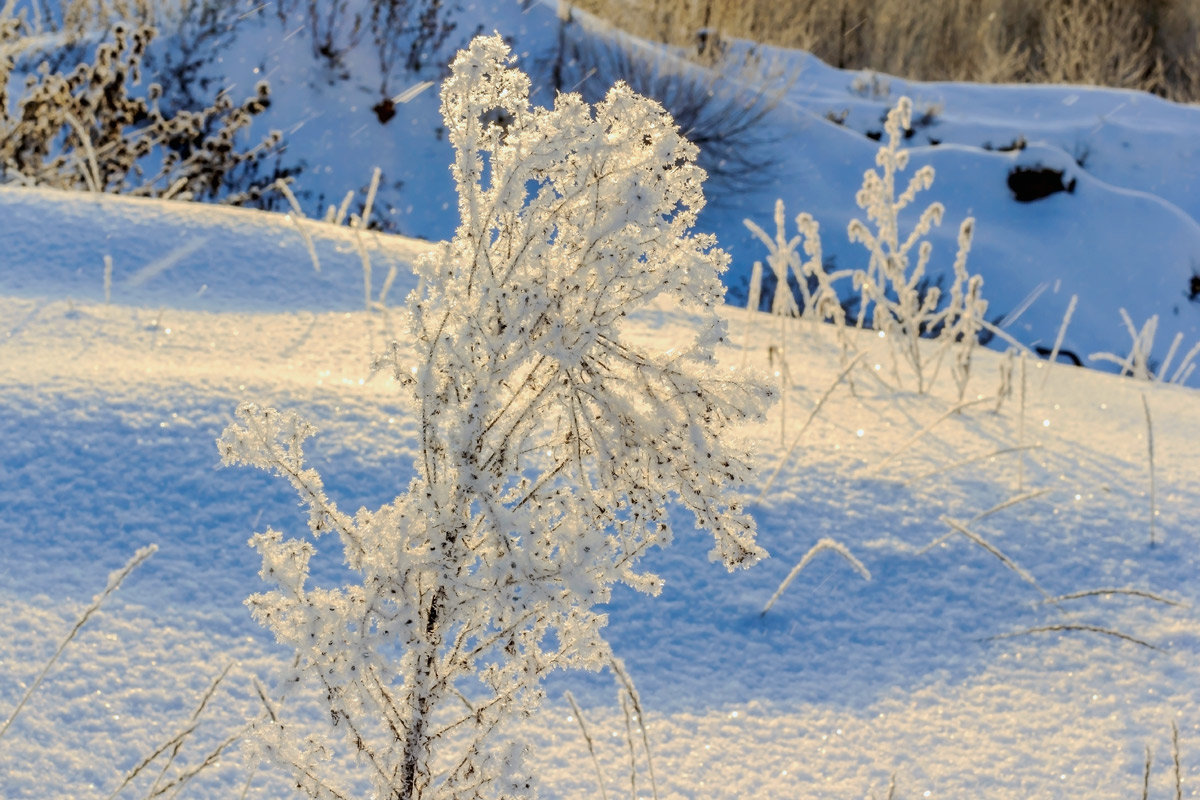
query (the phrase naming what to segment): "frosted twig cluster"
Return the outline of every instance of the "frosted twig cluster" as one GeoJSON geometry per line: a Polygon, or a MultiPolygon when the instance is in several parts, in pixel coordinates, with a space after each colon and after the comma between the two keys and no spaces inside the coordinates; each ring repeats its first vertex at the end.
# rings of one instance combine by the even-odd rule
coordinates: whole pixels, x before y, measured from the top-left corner
{"type": "Polygon", "coordinates": [[[259,81],[252,96],[239,105],[222,89],[206,108],[165,112],[161,107],[163,89],[159,83],[148,84],[144,97],[132,95],[130,89],[141,81],[141,64],[156,33],[153,27],[114,24],[109,39],[96,45],[90,63],[81,63],[68,73],[54,72],[45,62],[25,77],[23,91],[11,98],[8,89],[18,75],[15,56],[29,43],[32,34],[23,19],[14,15],[9,5],[0,6],[0,177],[2,181],[82,191],[119,193],[174,199],[217,199],[234,204],[257,202],[269,189],[269,180],[256,178],[254,168],[266,157],[278,151],[282,134],[275,130],[251,147],[239,148],[236,140],[270,104],[268,83],[259,81]]]}
{"type": "Polygon", "coordinates": [[[748,453],[728,428],[748,416],[761,416],[768,391],[716,366],[712,350],[723,334],[716,312],[727,255],[690,229],[703,202],[696,154],[660,107],[619,84],[594,109],[575,95],[559,95],[553,109],[530,108],[528,78],[513,67],[501,37],[479,37],[456,58],[442,90],[442,111],[453,144],[461,221],[454,239],[419,262],[419,285],[407,303],[411,349],[391,348],[395,377],[410,390],[420,425],[419,449],[409,490],[375,512],[342,513],[324,493],[321,478],[303,460],[303,443],[314,429],[294,414],[245,404],[218,443],[225,461],[271,469],[291,482],[308,508],[311,535],[335,534],[355,580],[338,588],[309,587],[309,561],[318,554],[312,542],[270,530],[253,538],[273,590],[249,598],[253,615],[299,656],[292,685],[315,688],[330,715],[327,735],[294,727],[283,714],[260,727],[264,747],[312,798],[350,797],[321,764],[332,733],[359,754],[364,776],[380,798],[514,797],[531,793],[520,746],[506,737],[505,722],[537,706],[542,676],[557,668],[601,669],[613,661],[596,608],[617,581],[654,594],[662,581],[637,569],[641,555],[672,540],[668,501],[678,501],[715,539],[711,557],[733,568],[752,564],[765,554],[755,543],[753,521],[730,492],[748,476],[748,453]],[[662,352],[624,341],[623,319],[663,297],[694,311],[700,333],[691,343],[662,352]]]}
{"type": "Polygon", "coordinates": [[[1172,371],[1173,362],[1183,340],[1183,332],[1175,334],[1164,360],[1158,364],[1152,357],[1159,319],[1157,315],[1152,316],[1138,329],[1130,316],[1123,307],[1119,311],[1124,325],[1131,338],[1130,352],[1124,358],[1106,351],[1090,354],[1089,359],[1095,361],[1105,361],[1118,365],[1121,374],[1143,380],[1185,384],[1196,368],[1196,359],[1200,354],[1200,341],[1188,350],[1172,371]]]}
{"type": "Polygon", "coordinates": [[[784,202],[780,199],[775,203],[774,216],[776,232],[773,238],[753,220],[745,219],[743,224],[763,242],[768,251],[767,262],[777,279],[770,313],[777,315],[807,317],[844,325],[845,315],[839,299],[832,285],[835,280],[850,275],[849,271],[826,273],[822,260],[822,250],[818,222],[808,213],[799,214],[795,219],[798,234],[787,238],[784,202]],[[791,276],[795,276],[801,297],[799,304],[790,288],[789,281],[791,276]],[[801,246],[807,261],[800,253],[801,246]]]}
{"type": "Polygon", "coordinates": [[[848,226],[849,240],[861,242],[871,254],[867,268],[854,273],[854,286],[862,293],[857,323],[862,327],[870,310],[872,326],[890,340],[895,376],[900,381],[897,361],[903,357],[915,375],[918,393],[929,390],[949,346],[959,344],[952,369],[962,397],[969,374],[970,357],[987,308],[981,296],[982,277],[967,274],[966,263],[973,236],[974,218],[967,218],[961,223],[949,302],[943,305],[941,288],[927,280],[927,270],[933,247],[925,238],[944,216],[944,206],[935,201],[921,212],[911,231],[901,237],[900,214],[914,202],[918,193],[933,186],[934,169],[927,165],[915,171],[902,193],[897,194],[897,173],[906,169],[910,153],[899,146],[911,122],[912,102],[904,96],[886,117],[887,142],[877,151],[876,164],[880,171],[868,170],[856,198],[872,225],[855,218],[848,226]],[[931,357],[921,352],[921,336],[939,337],[941,344],[931,357]]]}
{"type": "MultiPolygon", "coordinates": [[[[841,329],[846,323],[846,312],[834,285],[837,280],[849,276],[860,297],[856,326],[872,326],[890,342],[896,383],[901,384],[899,361],[906,361],[913,373],[920,394],[929,390],[951,350],[951,371],[961,400],[965,395],[973,352],[985,322],[987,303],[982,296],[982,276],[969,274],[966,267],[974,231],[974,218],[965,218],[960,227],[948,299],[927,274],[933,244],[924,238],[941,222],[945,210],[939,202],[931,203],[919,216],[911,231],[901,237],[900,214],[914,202],[917,194],[933,185],[934,169],[928,165],[914,172],[903,192],[897,195],[897,174],[906,168],[910,154],[899,146],[911,122],[912,101],[904,96],[888,115],[885,127],[888,138],[875,155],[878,170],[867,170],[855,200],[873,225],[855,218],[848,226],[849,240],[862,243],[870,253],[866,268],[827,272],[823,264],[819,225],[807,212],[795,217],[798,234],[787,237],[783,201],[777,200],[775,208],[776,233],[773,237],[749,218],[743,221],[768,249],[767,262],[777,280],[771,312],[784,318],[797,315],[838,325],[843,364],[849,363],[853,348],[841,329]],[[793,276],[799,289],[799,302],[788,282],[793,276]],[[937,339],[937,345],[922,346],[921,338],[937,339]]],[[[762,264],[755,262],[747,306],[756,310],[761,293],[762,264]]]]}
{"type": "MultiPolygon", "coordinates": [[[[799,232],[791,238],[787,237],[784,202],[780,199],[775,203],[774,218],[777,232],[773,238],[751,219],[744,219],[744,225],[763,242],[768,251],[767,261],[775,278],[771,312],[779,321],[779,343],[768,350],[773,359],[778,352],[781,404],[781,442],[786,438],[787,394],[791,377],[787,359],[787,318],[801,317],[814,321],[832,321],[837,327],[842,346],[843,362],[848,359],[850,344],[844,335],[845,313],[833,284],[835,280],[850,275],[850,271],[827,273],[824,268],[818,222],[808,213],[799,214],[794,221],[799,232]],[[799,304],[789,283],[793,276],[797,282],[801,296],[799,304]],[[801,242],[807,261],[800,255],[801,242]]],[[[760,262],[755,262],[748,294],[747,309],[757,312],[761,297],[763,268],[760,262]]]]}

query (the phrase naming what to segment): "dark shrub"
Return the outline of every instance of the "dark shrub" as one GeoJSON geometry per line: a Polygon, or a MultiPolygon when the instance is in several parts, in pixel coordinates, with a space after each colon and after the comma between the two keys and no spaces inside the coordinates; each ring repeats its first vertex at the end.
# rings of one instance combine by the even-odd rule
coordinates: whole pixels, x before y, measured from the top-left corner
{"type": "Polygon", "coordinates": [[[1042,166],[1034,167],[1015,167],[1008,175],[1007,184],[1017,202],[1032,202],[1062,191],[1073,193],[1076,183],[1074,178],[1065,184],[1063,180],[1063,171],[1042,166]]]}

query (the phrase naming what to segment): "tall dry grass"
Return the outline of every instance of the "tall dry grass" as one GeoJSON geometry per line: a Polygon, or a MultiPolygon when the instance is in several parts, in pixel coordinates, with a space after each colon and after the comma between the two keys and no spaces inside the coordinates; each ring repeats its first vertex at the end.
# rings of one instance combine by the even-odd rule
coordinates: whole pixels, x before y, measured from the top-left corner
{"type": "Polygon", "coordinates": [[[908,0],[598,0],[578,0],[573,4],[634,32],[678,45],[694,45],[699,50],[711,47],[712,38],[697,36],[700,31],[808,50],[832,65],[849,69],[869,69],[922,80],[962,80],[988,82],[1078,83],[1146,90],[1177,101],[1200,102],[1200,4],[1192,0],[944,0],[938,3],[913,3],[908,0]]]}

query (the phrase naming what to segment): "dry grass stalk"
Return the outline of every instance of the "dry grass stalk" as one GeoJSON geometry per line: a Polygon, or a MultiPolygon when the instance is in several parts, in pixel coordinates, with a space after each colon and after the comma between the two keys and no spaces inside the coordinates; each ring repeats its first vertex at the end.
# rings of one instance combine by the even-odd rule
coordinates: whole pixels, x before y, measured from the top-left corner
{"type": "Polygon", "coordinates": [[[841,543],[828,538],[822,538],[801,558],[781,583],[775,592],[762,609],[759,616],[764,616],[769,611],[791,583],[817,554],[826,550],[834,551],[840,555],[867,581],[871,581],[871,573],[860,560],[856,557],[841,543]]]}
{"type": "Polygon", "coordinates": [[[304,243],[315,271],[319,273],[321,270],[320,263],[313,239],[303,225],[301,221],[307,219],[298,200],[285,179],[281,179],[272,186],[282,193],[291,208],[291,212],[286,215],[292,222],[304,243]]]}
{"type": "Polygon", "coordinates": [[[196,729],[196,724],[186,727],[164,742],[157,748],[147,755],[127,773],[120,784],[108,796],[108,800],[115,798],[130,784],[133,779],[162,754],[173,747],[177,750],[182,744],[196,729]]]}
{"type": "Polygon", "coordinates": [[[755,314],[758,312],[761,298],[761,289],[763,268],[761,262],[756,261],[753,266],[750,280],[747,291],[746,316],[746,339],[742,347],[742,358],[741,369],[745,369],[750,348],[751,330],[755,320],[755,314]]]}
{"type": "Polygon", "coordinates": [[[1044,388],[1049,375],[1057,361],[1069,322],[1077,306],[1078,296],[1073,294],[1070,300],[1059,329],[1049,358],[1048,363],[1042,382],[1042,387],[1044,388]]]}
{"type": "Polygon", "coordinates": [[[969,523],[973,523],[978,521],[1017,504],[1043,496],[1053,490],[1045,488],[1018,495],[1000,503],[972,517],[969,523]]]}
{"type": "MultiPolygon", "coordinates": [[[[228,674],[234,665],[234,662],[229,662],[210,684],[190,716],[188,723],[190,730],[194,730],[201,714],[202,714],[221,683],[228,674]]],[[[153,797],[176,759],[184,742],[185,737],[177,739],[166,762],[163,766],[152,786],[148,796],[153,797]]]]}
{"type": "Polygon", "coordinates": [[[153,798],[160,797],[173,790],[176,795],[192,778],[217,762],[227,749],[239,741],[244,735],[244,730],[231,735],[219,744],[199,763],[189,769],[182,772],[169,782],[159,787],[151,794],[147,795],[146,800],[153,800],[153,798]]]}
{"type": "Polygon", "coordinates": [[[1054,603],[1052,596],[1023,568],[979,534],[966,527],[963,523],[942,515],[939,519],[944,523],[998,559],[1007,567],[1038,591],[1048,603],[1054,603]]]}
{"type": "Polygon", "coordinates": [[[1149,794],[1150,775],[1152,763],[1152,754],[1150,746],[1146,745],[1145,751],[1146,755],[1144,768],[1143,783],[1142,800],[1148,800],[1149,794]]]}
{"type": "Polygon", "coordinates": [[[573,4],[643,36],[691,49],[703,61],[720,53],[724,36],[807,50],[833,66],[846,69],[866,69],[918,79],[1014,83],[1080,82],[1150,91],[1178,101],[1200,100],[1200,40],[1200,7],[1192,0],[948,0],[935,4],[888,0],[796,0],[787,4],[769,0],[715,0],[701,4],[682,1],[635,3],[625,0],[579,0],[573,4]]]}
{"type": "Polygon", "coordinates": [[[1175,786],[1175,796],[1176,800],[1182,800],[1182,775],[1180,756],[1178,730],[1176,722],[1173,719],[1171,724],[1172,732],[1172,750],[1175,786]]]}
{"type": "MultiPolygon", "coordinates": [[[[993,514],[1010,507],[1029,500],[1035,499],[1049,493],[1052,489],[1041,489],[1019,495],[994,506],[970,519],[967,524],[972,524],[993,514]]],[[[916,555],[923,555],[937,546],[953,537],[958,532],[954,530],[939,537],[917,551],[916,555]]]]}
{"type": "MultiPolygon", "coordinates": [[[[1018,427],[1018,447],[1023,447],[1025,439],[1025,427],[1027,384],[1027,356],[1023,351],[1020,362],[1020,373],[1021,377],[1020,388],[1020,411],[1018,427]]],[[[1018,464],[1018,491],[1024,491],[1025,469],[1025,460],[1023,454],[1018,454],[1017,460],[1018,464]]]]}
{"type": "Polygon", "coordinates": [[[132,783],[134,779],[161,756],[169,751],[167,759],[145,795],[147,799],[161,796],[173,788],[178,789],[206,767],[212,764],[224,749],[240,739],[244,733],[244,729],[228,738],[196,766],[181,772],[172,779],[167,781],[167,775],[187,740],[199,726],[199,720],[220,685],[234,666],[234,662],[230,662],[213,680],[202,695],[183,728],[165,741],[127,772],[122,781],[108,796],[108,800],[113,800],[132,783]]]}
{"type": "Polygon", "coordinates": [[[594,742],[588,731],[581,711],[571,691],[566,691],[565,696],[572,709],[574,715],[578,723],[588,749],[596,774],[602,800],[608,800],[603,776],[594,747],[594,742]]]}
{"type": "Polygon", "coordinates": [[[250,769],[241,792],[238,796],[238,800],[245,800],[249,796],[249,792],[253,781],[259,769],[259,765],[255,764],[250,769]]]}
{"type": "MultiPolygon", "coordinates": [[[[645,721],[644,710],[640,701],[640,696],[632,679],[625,668],[622,661],[614,656],[609,663],[624,692],[623,696],[627,697],[633,708],[641,734],[642,741],[647,761],[647,768],[651,783],[652,792],[654,800],[658,800],[657,784],[645,721]]],[[[631,759],[633,754],[633,742],[630,728],[630,737],[631,759]]],[[[629,721],[629,713],[626,709],[626,721],[628,727],[629,721]]]]}
{"type": "Polygon", "coordinates": [[[632,727],[630,707],[627,696],[622,694],[620,700],[625,722],[630,761],[630,796],[631,800],[638,800],[637,787],[637,778],[636,755],[632,727]]]}
{"type": "Polygon", "coordinates": [[[1147,397],[1144,392],[1141,397],[1144,411],[1147,429],[1147,442],[1149,473],[1150,511],[1150,546],[1156,546],[1156,518],[1158,514],[1157,508],[1153,426],[1147,397]]]}
{"type": "MultiPolygon", "coordinates": [[[[886,800],[894,800],[895,796],[896,782],[896,774],[894,771],[889,778],[888,792],[886,796],[886,800]]],[[[872,800],[878,800],[872,788],[871,796],[872,800]]]]}
{"type": "Polygon", "coordinates": [[[1094,596],[1109,596],[1117,594],[1141,597],[1170,606],[1183,607],[1183,604],[1147,591],[1127,588],[1101,588],[1060,595],[1052,599],[1056,603],[1063,601],[1094,596]]]}
{"type": "Polygon", "coordinates": [[[103,258],[104,267],[103,278],[104,300],[106,305],[111,302],[113,267],[113,260],[111,255],[106,254],[103,258]]]}

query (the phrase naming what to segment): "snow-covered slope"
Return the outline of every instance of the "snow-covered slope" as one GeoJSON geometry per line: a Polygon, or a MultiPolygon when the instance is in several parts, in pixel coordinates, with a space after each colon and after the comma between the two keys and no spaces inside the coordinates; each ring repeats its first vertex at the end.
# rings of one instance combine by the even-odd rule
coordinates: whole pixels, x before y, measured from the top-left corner
{"type": "Polygon", "coordinates": [[[430,244],[265,212],[173,202],[148,202],[144,199],[0,187],[0,245],[5,255],[3,289],[7,294],[30,298],[67,297],[86,302],[108,299],[120,305],[181,309],[302,311],[360,308],[366,304],[361,253],[365,253],[371,265],[371,299],[377,299],[391,270],[396,269],[393,298],[402,299],[412,286],[411,263],[430,244]],[[305,265],[313,275],[297,276],[298,267],[305,265]],[[107,278],[105,258],[112,260],[107,278]]]}
{"type": "MultiPolygon", "coordinates": [[[[1164,797],[1173,784],[1169,726],[1178,724],[1185,787],[1200,779],[1196,511],[1200,506],[1200,411],[1194,391],[1028,362],[1026,399],[989,400],[946,416],[954,401],[946,381],[930,397],[898,392],[871,376],[889,372],[883,342],[866,332],[855,343],[869,352],[850,389],[838,383],[755,509],[770,561],[734,576],[708,561],[701,531],[650,559],[668,584],[659,599],[619,592],[611,605],[609,633],[642,692],[659,796],[692,798],[883,797],[895,772],[898,797],[1136,797],[1148,744],[1153,749],[1152,784],[1164,797]],[[833,552],[819,555],[764,616],[760,611],[796,562],[823,536],[843,541],[872,573],[868,583],[833,552]],[[1150,480],[1143,395],[1153,419],[1157,546],[1150,546],[1150,480]],[[924,549],[949,531],[942,516],[960,520],[1024,573],[960,534],[924,549]],[[1045,602],[1051,596],[1109,587],[1152,592],[1178,606],[1124,593],[1045,602]],[[994,639],[1030,628],[1085,625],[1110,632],[1050,631],[994,639]],[[1023,497],[1019,503],[972,522],[995,505],[1023,497]]],[[[360,256],[341,231],[313,224],[309,229],[323,264],[317,274],[291,222],[254,212],[39,192],[23,195],[42,217],[72,220],[52,236],[26,238],[63,261],[5,271],[0,301],[0,421],[2,486],[0,586],[0,709],[11,709],[109,572],[150,541],[160,548],[80,632],[3,740],[0,794],[8,798],[105,797],[142,758],[184,726],[210,679],[233,663],[182,752],[180,764],[191,766],[260,710],[250,676],[268,678],[284,654],[250,620],[240,601],[260,586],[247,536],[268,526],[297,531],[304,522],[287,487],[255,472],[220,468],[214,441],[242,399],[301,410],[323,429],[309,452],[342,507],[381,505],[406,484],[416,429],[399,389],[369,369],[370,352],[395,322],[387,311],[350,310],[361,287],[360,256]],[[222,258],[191,255],[131,288],[115,266],[111,305],[99,302],[104,236],[117,264],[160,263],[196,234],[223,244],[222,258]],[[120,219],[138,219],[136,249],[123,242],[120,219]],[[273,285],[305,301],[286,311],[269,291],[273,285]]],[[[599,795],[587,748],[562,693],[569,688],[581,703],[610,796],[629,791],[629,748],[609,675],[561,675],[551,681],[544,712],[520,728],[547,798],[599,795]]],[[[796,324],[788,330],[789,388],[781,438],[781,407],[753,434],[760,453],[759,491],[842,368],[831,329],[796,324]]],[[[235,797],[249,780],[251,797],[291,797],[279,774],[245,766],[236,745],[187,785],[192,797],[235,797]]],[[[765,369],[779,324],[763,315],[728,310],[734,343],[721,357],[730,368],[765,369]]],[[[688,334],[690,320],[666,309],[633,322],[630,334],[665,347],[688,334]]],[[[968,394],[991,397],[999,387],[999,355],[982,354],[968,394]]],[[[372,257],[403,264],[421,245],[380,235],[372,257]]],[[[649,771],[638,746],[637,794],[650,796],[649,771]]],[[[142,796],[153,777],[142,776],[123,796],[142,796]]],[[[412,280],[401,270],[392,290],[398,298],[412,280]]],[[[3,201],[16,212],[21,194],[7,191],[3,201]]]]}

